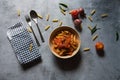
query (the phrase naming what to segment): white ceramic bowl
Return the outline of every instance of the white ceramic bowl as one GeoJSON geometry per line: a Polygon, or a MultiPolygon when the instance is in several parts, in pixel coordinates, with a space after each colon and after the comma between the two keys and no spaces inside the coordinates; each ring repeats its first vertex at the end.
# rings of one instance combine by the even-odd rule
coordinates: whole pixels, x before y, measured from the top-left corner
{"type": "Polygon", "coordinates": [[[70,27],[66,26],[63,26],[59,27],[53,30],[51,34],[50,33],[49,42],[49,47],[51,51],[55,56],[59,58],[64,59],[70,58],[77,54],[80,48],[81,43],[80,38],[80,37],[77,31],[70,27]],[[78,46],[76,50],[71,54],[73,55],[61,56],[59,55],[54,51],[52,45],[53,47],[52,42],[52,41],[56,35],[60,33],[60,32],[64,30],[69,31],[70,32],[75,35],[76,35],[77,38],[79,42],[78,41],[78,46]]]}

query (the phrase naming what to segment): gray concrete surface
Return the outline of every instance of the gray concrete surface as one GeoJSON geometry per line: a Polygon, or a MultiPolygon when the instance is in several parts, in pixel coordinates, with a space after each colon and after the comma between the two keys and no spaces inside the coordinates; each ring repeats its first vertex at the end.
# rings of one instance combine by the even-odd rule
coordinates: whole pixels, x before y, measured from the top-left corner
{"type": "MultiPolygon", "coordinates": [[[[120,40],[116,42],[116,38],[115,34],[117,30],[118,31],[120,35],[120,0],[0,0],[0,80],[120,80],[120,40]],[[52,30],[57,27],[58,23],[53,23],[50,21],[54,18],[57,18],[63,21],[63,25],[72,26],[70,27],[74,28],[74,24],[73,23],[70,15],[68,14],[65,16],[60,13],[58,3],[61,2],[65,3],[70,6],[68,7],[71,9],[80,8],[78,7],[83,7],[85,10],[86,15],[90,15],[90,11],[93,9],[96,9],[96,13],[93,17],[93,23],[92,23],[87,19],[83,19],[82,27],[83,27],[82,31],[80,32],[79,32],[81,39],[81,46],[80,50],[77,55],[73,58],[68,60],[62,60],[55,58],[50,51],[48,45],[48,39],[52,30]],[[7,33],[7,28],[18,22],[23,22],[24,26],[27,26],[24,16],[29,13],[31,9],[35,10],[42,15],[44,19],[42,20],[39,19],[39,25],[41,29],[42,33],[45,38],[45,43],[42,43],[42,45],[39,49],[42,57],[41,58],[41,62],[35,63],[26,67],[22,67],[18,62],[16,57],[10,44],[7,38],[6,31],[7,33]],[[96,41],[92,41],[92,37],[88,28],[87,29],[87,25],[93,25],[97,24],[99,28],[102,28],[100,30],[95,33],[99,35],[99,36],[96,41]],[[95,50],[94,46],[97,41],[101,41],[104,43],[105,47],[103,56],[98,55],[95,50]],[[108,13],[109,17],[103,19],[99,16],[103,13],[108,13]],[[49,25],[47,24],[51,25],[51,27],[48,31],[44,31],[44,25],[49,25]],[[87,52],[83,52],[83,47],[90,47],[91,50],[87,52]],[[46,14],[50,14],[50,20],[46,22],[45,18],[46,14]],[[20,9],[21,11],[21,15],[19,18],[17,15],[17,10],[20,9]]],[[[37,29],[34,27],[34,31],[35,30],[40,42],[39,34],[37,33],[37,29]]],[[[33,22],[32,24],[33,26],[35,26],[33,22]]]]}

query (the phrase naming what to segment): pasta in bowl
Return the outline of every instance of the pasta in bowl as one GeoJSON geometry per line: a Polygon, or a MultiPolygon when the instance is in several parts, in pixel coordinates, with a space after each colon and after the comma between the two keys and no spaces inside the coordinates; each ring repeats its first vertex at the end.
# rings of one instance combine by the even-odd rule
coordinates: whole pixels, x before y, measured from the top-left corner
{"type": "Polygon", "coordinates": [[[66,26],[62,26],[62,27],[57,28],[54,30],[53,31],[50,36],[49,41],[49,45],[50,49],[55,56],[59,58],[65,59],[73,57],[78,52],[80,48],[80,38],[78,33],[76,32],[78,31],[76,31],[72,28],[66,26]]]}

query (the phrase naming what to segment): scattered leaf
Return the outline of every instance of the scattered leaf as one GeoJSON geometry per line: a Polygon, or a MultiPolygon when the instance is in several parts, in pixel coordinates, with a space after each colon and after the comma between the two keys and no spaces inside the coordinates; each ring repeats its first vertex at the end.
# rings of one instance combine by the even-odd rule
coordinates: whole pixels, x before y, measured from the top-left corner
{"type": "Polygon", "coordinates": [[[59,7],[62,14],[66,15],[65,11],[66,12],[68,8],[68,6],[67,5],[63,3],[59,3],[59,7]]]}
{"type": "Polygon", "coordinates": [[[67,9],[64,9],[60,6],[59,5],[60,11],[61,9],[64,13],[66,10],[67,9]]]}
{"type": "Polygon", "coordinates": [[[120,33],[116,32],[116,41],[120,40],[119,39],[119,34],[120,33]]]}
{"type": "Polygon", "coordinates": [[[91,30],[91,34],[93,35],[96,31],[100,29],[101,28],[97,28],[97,23],[94,28],[91,30]]]}
{"type": "Polygon", "coordinates": [[[59,5],[64,6],[62,7],[68,8],[68,6],[67,5],[63,3],[59,3],[59,5]]]}

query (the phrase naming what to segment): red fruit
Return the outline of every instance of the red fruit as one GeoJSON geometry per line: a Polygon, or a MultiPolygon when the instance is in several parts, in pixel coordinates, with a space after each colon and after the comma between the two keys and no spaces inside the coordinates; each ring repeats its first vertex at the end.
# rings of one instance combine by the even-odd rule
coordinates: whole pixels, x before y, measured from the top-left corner
{"type": "Polygon", "coordinates": [[[97,51],[100,51],[104,49],[104,44],[101,42],[97,42],[95,45],[97,51]]]}
{"type": "Polygon", "coordinates": [[[70,13],[73,19],[78,19],[78,14],[79,14],[78,10],[74,9],[75,10],[71,10],[70,13]]]}
{"type": "Polygon", "coordinates": [[[79,8],[78,11],[78,12],[81,16],[85,15],[84,10],[83,8],[79,8]]]}
{"type": "Polygon", "coordinates": [[[75,27],[76,26],[80,26],[82,22],[83,21],[79,19],[75,19],[74,22],[75,27]]]}

